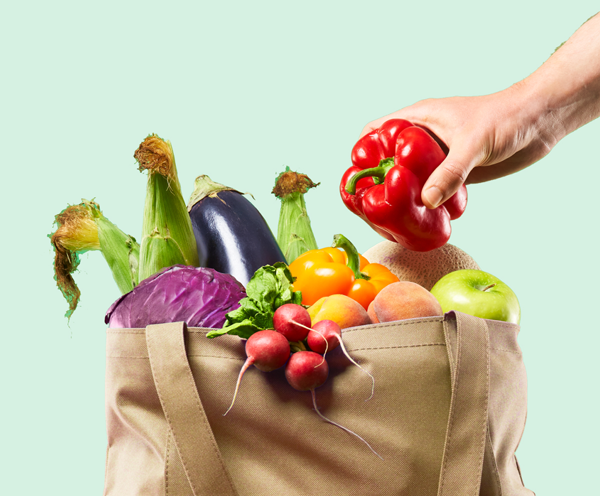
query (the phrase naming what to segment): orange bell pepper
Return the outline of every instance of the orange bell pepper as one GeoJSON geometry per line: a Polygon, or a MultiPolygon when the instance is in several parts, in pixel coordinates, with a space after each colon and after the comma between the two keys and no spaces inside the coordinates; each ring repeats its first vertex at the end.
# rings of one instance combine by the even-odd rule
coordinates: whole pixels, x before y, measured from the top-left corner
{"type": "Polygon", "coordinates": [[[382,265],[376,263],[370,264],[367,259],[358,253],[356,249],[348,239],[339,234],[334,237],[333,247],[307,251],[294,260],[289,266],[292,276],[296,278],[293,284],[294,291],[302,291],[302,304],[310,306],[323,297],[338,294],[349,296],[358,302],[366,309],[381,289],[394,282],[398,282],[398,278],[382,265]]]}

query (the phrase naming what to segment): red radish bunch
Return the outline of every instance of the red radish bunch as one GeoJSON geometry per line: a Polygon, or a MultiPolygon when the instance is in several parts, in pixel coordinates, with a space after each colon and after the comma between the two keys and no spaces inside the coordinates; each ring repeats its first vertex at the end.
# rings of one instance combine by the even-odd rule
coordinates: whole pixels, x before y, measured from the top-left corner
{"type": "Polygon", "coordinates": [[[325,358],[326,352],[340,346],[348,359],[371,377],[373,384],[370,399],[373,395],[374,381],[373,377],[349,356],[344,346],[340,327],[334,321],[326,320],[318,322],[311,329],[311,318],[304,306],[293,304],[286,304],[279,307],[274,313],[273,320],[275,331],[265,330],[257,332],[248,338],[246,345],[247,358],[239,374],[232,403],[224,415],[230,411],[235,401],[242,378],[247,369],[252,365],[263,371],[268,372],[279,368],[286,364],[285,375],[288,382],[294,389],[301,391],[311,391],[315,411],[324,420],[354,435],[364,442],[375,454],[381,458],[365,440],[357,434],[329,419],[320,413],[316,403],[315,389],[324,384],[329,374],[329,368],[325,358]],[[306,351],[306,344],[311,351],[306,351]]]}
{"type": "Polygon", "coordinates": [[[331,320],[322,320],[318,322],[310,328],[310,317],[307,311],[299,305],[287,304],[281,307],[275,312],[274,319],[275,330],[283,334],[291,332],[288,329],[293,325],[297,330],[295,335],[302,336],[298,339],[306,339],[306,343],[312,351],[323,355],[339,346],[347,358],[355,365],[365,372],[371,378],[372,382],[371,394],[367,400],[371,399],[374,393],[374,388],[375,382],[373,376],[356,362],[348,353],[343,343],[341,329],[337,323],[331,320]],[[281,315],[277,319],[277,313],[283,309],[281,315]],[[280,330],[277,323],[279,323],[285,331],[280,330]],[[309,325],[304,324],[307,318],[309,325]]]}
{"type": "Polygon", "coordinates": [[[269,372],[275,370],[283,366],[290,356],[290,348],[288,340],[282,335],[277,332],[270,330],[264,330],[255,333],[248,338],[245,348],[247,358],[239,374],[235,389],[234,396],[231,405],[223,415],[227,414],[233,406],[238,392],[241,381],[245,372],[251,365],[255,365],[260,371],[269,372]]]}

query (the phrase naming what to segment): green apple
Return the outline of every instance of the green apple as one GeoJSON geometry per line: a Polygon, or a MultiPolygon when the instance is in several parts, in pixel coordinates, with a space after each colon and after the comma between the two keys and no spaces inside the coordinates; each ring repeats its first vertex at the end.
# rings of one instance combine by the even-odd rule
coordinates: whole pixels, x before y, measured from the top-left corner
{"type": "Polygon", "coordinates": [[[438,299],[444,313],[449,311],[454,310],[485,319],[489,319],[509,322],[519,324],[520,320],[520,306],[516,295],[507,285],[491,274],[480,270],[459,270],[447,274],[434,285],[430,292],[438,299]]]}

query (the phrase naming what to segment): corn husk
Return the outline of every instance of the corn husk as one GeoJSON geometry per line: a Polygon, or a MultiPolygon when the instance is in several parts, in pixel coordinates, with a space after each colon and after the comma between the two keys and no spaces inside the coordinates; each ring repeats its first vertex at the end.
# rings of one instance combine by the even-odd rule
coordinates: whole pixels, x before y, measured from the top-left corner
{"type": "Polygon", "coordinates": [[[285,171],[279,175],[272,193],[281,200],[281,205],[277,237],[277,241],[286,259],[290,263],[300,255],[310,250],[318,248],[307,211],[304,196],[311,188],[316,187],[320,183],[314,183],[308,176],[292,171],[287,166],[285,171]]]}
{"type": "Polygon", "coordinates": [[[172,147],[170,143],[155,135],[150,135],[140,145],[134,154],[139,166],[140,171],[146,170],[148,174],[147,191],[144,212],[139,268],[141,281],[167,267],[178,264],[199,267],[196,243],[186,205],[182,196],[172,147]]]}
{"type": "Polygon", "coordinates": [[[69,206],[59,214],[55,216],[55,224],[59,227],[50,236],[55,252],[54,268],[57,285],[70,306],[65,315],[69,320],[78,304],[81,294],[72,275],[78,268],[80,261],[80,255],[88,251],[101,251],[111,270],[114,279],[123,294],[129,292],[138,284],[138,269],[139,245],[133,237],[123,232],[103,215],[98,204],[92,201],[82,200],[81,204],[69,206]]]}

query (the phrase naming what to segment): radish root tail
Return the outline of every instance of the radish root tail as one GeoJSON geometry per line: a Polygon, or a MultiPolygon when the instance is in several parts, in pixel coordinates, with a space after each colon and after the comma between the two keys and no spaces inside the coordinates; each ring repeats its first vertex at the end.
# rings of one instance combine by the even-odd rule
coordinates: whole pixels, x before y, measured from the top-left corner
{"type": "Polygon", "coordinates": [[[345,355],[350,361],[364,372],[370,377],[372,382],[371,395],[365,401],[365,402],[371,400],[374,394],[375,382],[375,381],[374,377],[365,369],[356,362],[349,354],[346,349],[342,339],[338,338],[339,343],[342,350],[345,355]]]}
{"type": "MultiPolygon", "coordinates": [[[[349,354],[346,349],[342,339],[338,335],[338,341],[341,347],[343,352],[348,359],[355,365],[368,375],[371,379],[372,383],[371,393],[369,397],[365,401],[369,401],[374,396],[375,380],[373,376],[365,369],[356,362],[349,354]]],[[[307,329],[317,332],[322,335],[326,342],[326,347],[325,351],[323,355],[323,360],[325,360],[325,356],[327,352],[328,348],[328,343],[323,334],[317,330],[313,329],[293,320],[290,321],[295,324],[307,329]]],[[[322,363],[317,366],[318,368],[322,363]]]]}
{"type": "Polygon", "coordinates": [[[371,446],[366,440],[356,433],[349,429],[339,424],[324,416],[319,410],[316,403],[316,397],[315,390],[312,388],[311,392],[314,408],[316,412],[322,419],[331,424],[339,428],[356,437],[362,441],[374,454],[382,460],[383,459],[371,446]]]}
{"type": "Polygon", "coordinates": [[[234,394],[231,404],[227,410],[222,416],[226,416],[232,408],[235,402],[238,392],[241,381],[243,376],[245,372],[254,362],[254,360],[253,360],[249,357],[245,362],[238,376],[234,394]]]}

